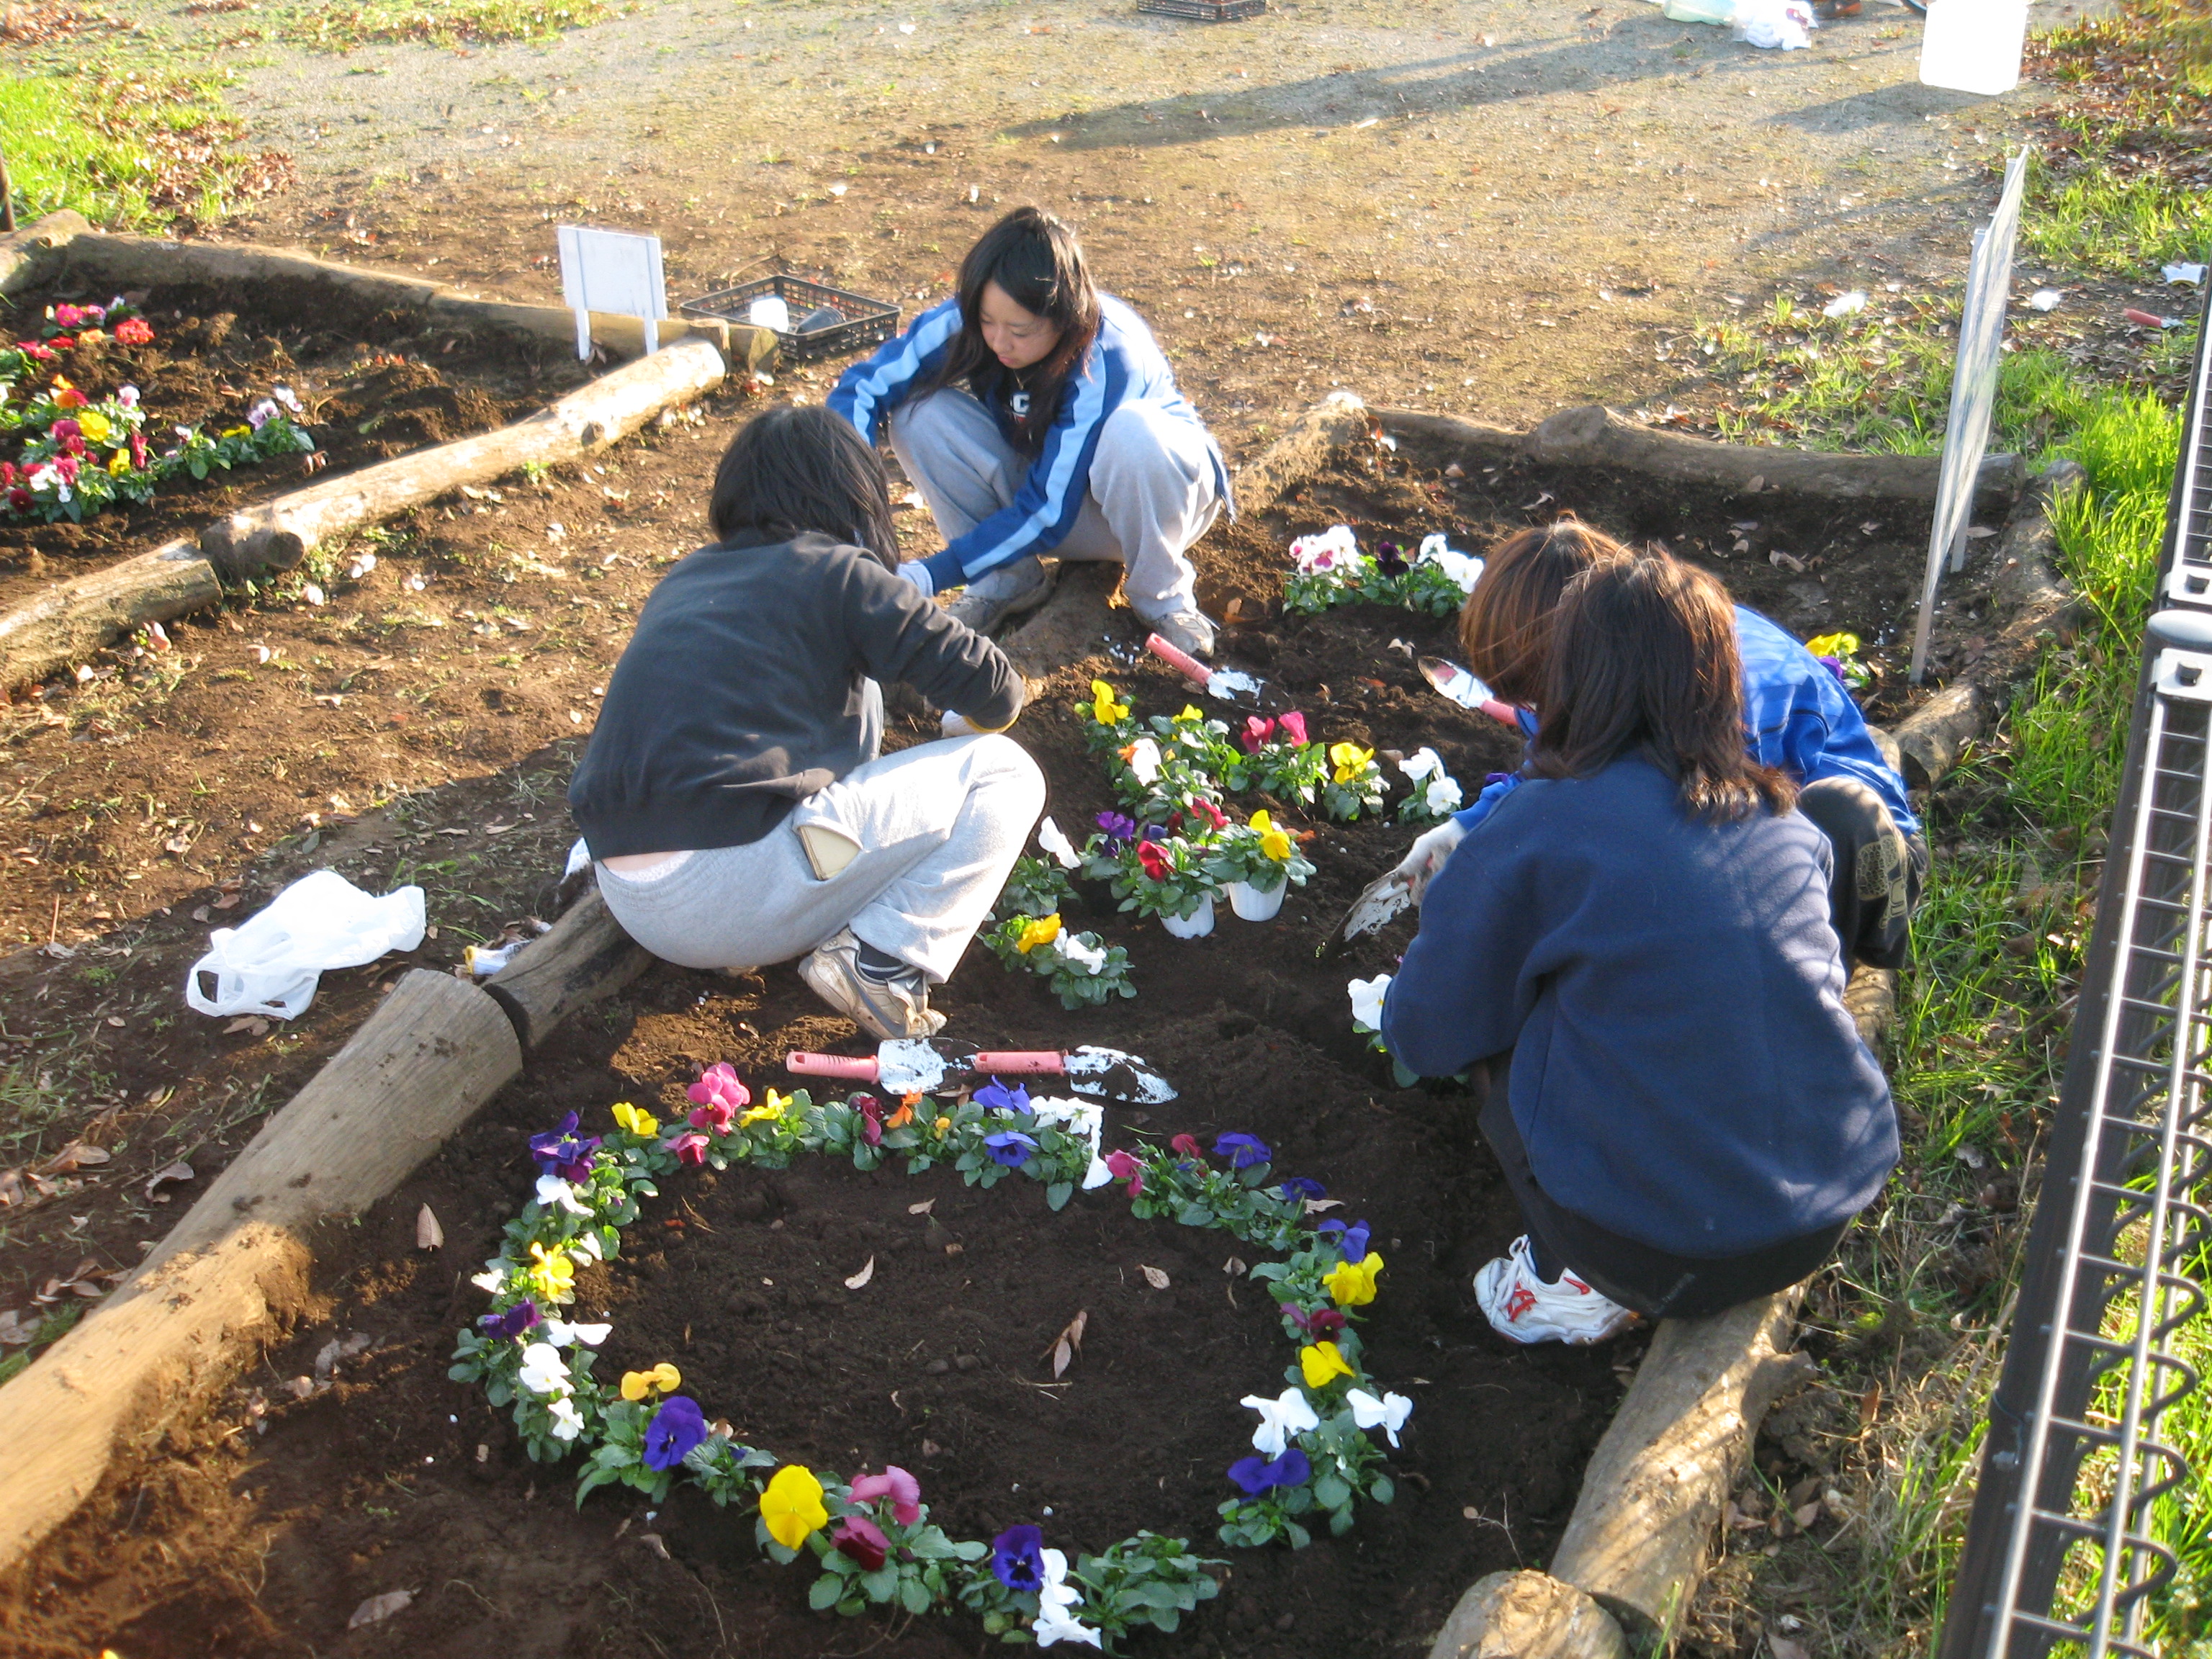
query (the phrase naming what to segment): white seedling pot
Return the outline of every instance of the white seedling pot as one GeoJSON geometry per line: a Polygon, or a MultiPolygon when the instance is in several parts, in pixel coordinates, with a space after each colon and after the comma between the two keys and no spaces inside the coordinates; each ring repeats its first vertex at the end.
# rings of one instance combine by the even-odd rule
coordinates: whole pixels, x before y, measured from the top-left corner
{"type": "Polygon", "coordinates": [[[1183,939],[1204,938],[1212,932],[1215,920],[1213,897],[1209,894],[1201,899],[1197,908],[1188,918],[1179,918],[1165,914],[1159,915],[1160,924],[1173,936],[1183,939]]]}
{"type": "Polygon", "coordinates": [[[1234,915],[1247,921],[1258,922],[1273,920],[1279,911],[1290,885],[1286,878],[1270,891],[1263,891],[1243,881],[1231,882],[1227,889],[1234,915]]]}

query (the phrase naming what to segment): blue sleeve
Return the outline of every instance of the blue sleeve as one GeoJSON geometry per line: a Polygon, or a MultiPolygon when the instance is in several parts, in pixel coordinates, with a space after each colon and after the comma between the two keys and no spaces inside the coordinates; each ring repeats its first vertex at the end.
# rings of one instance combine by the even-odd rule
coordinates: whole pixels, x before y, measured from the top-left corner
{"type": "Polygon", "coordinates": [[[1089,489],[1089,474],[1105,418],[1122,402],[1131,380],[1127,367],[1116,354],[1097,349],[1085,374],[1070,380],[1041,455],[1031,467],[1012,503],[986,520],[926,562],[939,588],[960,585],[1016,560],[1056,547],[1073,527],[1089,489]]]}
{"type": "Polygon", "coordinates": [[[1474,1061],[1513,1048],[1534,1003],[1526,971],[1542,928],[1540,883],[1529,879],[1527,866],[1540,827],[1531,823],[1522,834],[1507,833],[1480,859],[1455,854],[1431,884],[1423,902],[1419,929],[1388,991],[1380,1029],[1392,1057],[1423,1076],[1448,1077],[1461,1073],[1474,1061]]]}
{"type": "Polygon", "coordinates": [[[830,408],[849,422],[864,440],[873,445],[880,421],[903,399],[915,383],[937,367],[963,324],[956,297],[944,301],[917,316],[908,328],[886,343],[868,358],[846,369],[826,400],[830,408]]]}
{"type": "Polygon", "coordinates": [[[1479,793],[1473,803],[1452,817],[1464,831],[1470,831],[1487,818],[1512,791],[1523,781],[1518,774],[1495,776],[1479,793]]]}

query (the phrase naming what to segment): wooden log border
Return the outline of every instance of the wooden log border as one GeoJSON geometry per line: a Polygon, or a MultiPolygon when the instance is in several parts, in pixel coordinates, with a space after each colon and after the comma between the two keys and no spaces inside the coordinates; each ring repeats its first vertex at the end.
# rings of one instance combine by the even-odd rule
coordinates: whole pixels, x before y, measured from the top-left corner
{"type": "Polygon", "coordinates": [[[0,1391],[0,1575],[8,1574],[94,1492],[115,1461],[149,1452],[169,1425],[201,1411],[305,1297],[312,1266],[311,1228],[331,1218],[356,1216],[391,1193],[523,1068],[524,1054],[569,1014],[629,983],[651,959],[622,933],[594,890],[483,988],[445,973],[410,970],[339,1051],[252,1139],[127,1280],[0,1391]]]}

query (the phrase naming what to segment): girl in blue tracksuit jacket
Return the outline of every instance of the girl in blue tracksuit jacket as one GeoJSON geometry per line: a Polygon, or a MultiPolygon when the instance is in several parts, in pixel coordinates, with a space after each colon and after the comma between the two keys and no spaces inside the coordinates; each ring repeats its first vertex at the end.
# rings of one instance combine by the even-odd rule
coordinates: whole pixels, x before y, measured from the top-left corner
{"type": "Polygon", "coordinates": [[[1010,213],[981,239],[963,262],[956,295],[921,313],[906,331],[841,376],[828,404],[872,442],[883,425],[902,465],[927,502],[946,546],[901,572],[927,592],[965,586],[953,614],[981,632],[1042,601],[1052,579],[1037,557],[1119,560],[1128,568],[1124,589],[1135,612],[1182,649],[1210,655],[1213,628],[1199,610],[1189,550],[1231,500],[1227,471],[1217,445],[1177,388],[1164,354],[1134,311],[1093,286],[1073,230],[1037,209],[1010,213]]]}
{"type": "Polygon", "coordinates": [[[1447,1076],[1489,1060],[1489,1097],[1480,1119],[1527,1221],[1527,1234],[1476,1277],[1477,1298],[1495,1329],[1513,1340],[1601,1341],[1631,1318],[1706,1315],[1794,1285],[1828,1256],[1851,1218],[1881,1191],[1899,1152],[1895,1112],[1883,1077],[1842,1002],[1846,972],[1828,912],[1830,839],[1792,806],[1795,781],[1745,753],[1736,631],[1725,592],[1712,577],[1668,555],[1603,555],[1569,586],[1558,609],[1525,781],[1500,800],[1427,887],[1419,932],[1386,993],[1380,1028],[1392,1055],[1419,1073],[1447,1076]]]}
{"type": "MultiPolygon", "coordinates": [[[[1836,675],[1790,635],[1756,611],[1734,606],[1747,750],[1758,763],[1783,771],[1800,785],[1796,810],[1826,833],[1835,851],[1830,913],[1848,960],[1890,969],[1904,965],[1910,917],[1924,879],[1929,855],[1900,778],[1876,745],[1864,719],[1836,675]]],[[[1534,737],[1538,721],[1527,705],[1534,702],[1547,665],[1553,612],[1568,582],[1600,559],[1626,554],[1620,543],[1570,518],[1544,528],[1518,532],[1492,553],[1461,616],[1461,635],[1473,669],[1502,701],[1520,706],[1523,733],[1534,737]]],[[[1401,867],[1419,896],[1463,838],[1524,781],[1519,773],[1493,777],[1466,809],[1419,839],[1401,867]]]]}

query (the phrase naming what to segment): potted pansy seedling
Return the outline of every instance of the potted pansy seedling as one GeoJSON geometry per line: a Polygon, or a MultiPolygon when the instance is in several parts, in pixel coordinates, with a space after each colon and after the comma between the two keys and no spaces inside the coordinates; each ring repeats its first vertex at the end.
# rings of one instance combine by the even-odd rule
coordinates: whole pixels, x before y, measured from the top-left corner
{"type": "Polygon", "coordinates": [[[1249,823],[1224,832],[1207,863],[1208,870],[1227,891],[1234,914],[1245,921],[1261,921],[1272,919],[1279,911],[1289,888],[1304,884],[1315,867],[1299,854],[1291,835],[1273,822],[1267,810],[1254,812],[1249,823]]]}
{"type": "Polygon", "coordinates": [[[1356,821],[1363,812],[1378,811],[1383,803],[1385,781],[1372,750],[1346,740],[1330,744],[1327,751],[1329,770],[1328,781],[1322,787],[1322,802],[1329,817],[1340,822],[1356,821]]]}
{"type": "Polygon", "coordinates": [[[1399,805],[1398,818],[1402,823],[1422,824],[1435,823],[1457,811],[1464,803],[1462,787],[1449,774],[1441,757],[1432,747],[1424,747],[1400,762],[1401,769],[1412,784],[1412,792],[1399,805]]]}
{"type": "Polygon", "coordinates": [[[1122,910],[1158,918],[1164,928],[1176,938],[1201,938],[1212,933],[1216,884],[1199,848],[1181,837],[1170,836],[1162,840],[1135,840],[1126,846],[1111,886],[1122,910]]]}

